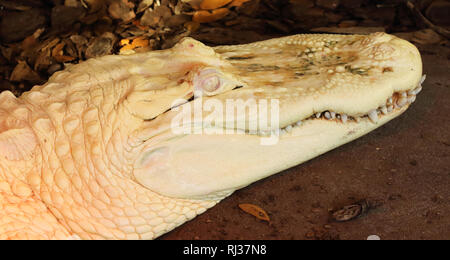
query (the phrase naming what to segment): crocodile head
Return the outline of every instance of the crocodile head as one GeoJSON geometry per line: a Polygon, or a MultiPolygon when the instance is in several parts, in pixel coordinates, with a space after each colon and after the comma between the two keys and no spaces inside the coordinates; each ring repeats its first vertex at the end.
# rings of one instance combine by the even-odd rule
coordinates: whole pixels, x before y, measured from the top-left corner
{"type": "Polygon", "coordinates": [[[55,74],[45,85],[36,87],[21,97],[35,111],[29,120],[42,154],[40,170],[33,173],[30,185],[60,222],[72,233],[84,238],[154,238],[193,218],[236,190],[258,180],[303,162],[363,135],[396,117],[406,110],[420,90],[422,68],[420,56],[416,48],[408,42],[386,34],[379,33],[367,36],[351,35],[298,35],[244,45],[208,47],[190,38],[185,39],[171,49],[127,56],[108,56],[87,61],[55,74]]]}

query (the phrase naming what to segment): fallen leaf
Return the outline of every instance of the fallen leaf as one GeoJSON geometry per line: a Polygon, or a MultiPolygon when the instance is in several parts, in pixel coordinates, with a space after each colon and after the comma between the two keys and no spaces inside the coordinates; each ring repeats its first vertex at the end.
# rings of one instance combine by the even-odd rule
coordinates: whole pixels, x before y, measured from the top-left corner
{"type": "Polygon", "coordinates": [[[443,39],[439,34],[434,31],[430,29],[426,29],[418,31],[417,31],[413,33],[413,36],[412,41],[417,43],[426,45],[427,44],[436,44],[442,41],[443,39]]]}
{"type": "Polygon", "coordinates": [[[66,44],[63,42],[62,42],[58,44],[53,48],[52,52],[52,56],[54,56],[52,57],[59,56],[63,55],[63,48],[64,48],[66,44]]]}
{"type": "Polygon", "coordinates": [[[64,55],[64,53],[63,49],[66,45],[66,43],[65,42],[61,42],[54,47],[51,53],[52,56],[57,62],[62,63],[69,62],[74,60],[77,58],[68,55],[64,55]]]}
{"type": "Polygon", "coordinates": [[[168,6],[160,5],[161,6],[156,6],[153,10],[151,9],[147,9],[142,16],[140,20],[140,24],[143,26],[158,27],[163,26],[162,21],[169,18],[172,14],[171,10],[168,6]]]}
{"type": "Polygon", "coordinates": [[[185,27],[187,31],[192,32],[194,32],[198,30],[200,26],[200,24],[196,22],[190,21],[191,22],[187,22],[184,24],[184,28],[185,27]]]}
{"type": "Polygon", "coordinates": [[[88,48],[86,49],[85,56],[87,59],[91,58],[104,56],[107,55],[112,54],[113,50],[113,47],[116,41],[116,37],[113,33],[107,32],[100,36],[95,38],[90,44],[88,48]]]}
{"type": "Polygon", "coordinates": [[[43,81],[39,74],[32,70],[26,62],[27,61],[23,61],[19,60],[17,65],[12,72],[10,77],[10,81],[14,82],[18,82],[27,81],[33,84],[37,84],[42,82],[43,81]]]}
{"type": "Polygon", "coordinates": [[[137,9],[137,13],[140,13],[144,11],[153,4],[154,0],[142,0],[142,2],[140,2],[137,9]]]}
{"type": "Polygon", "coordinates": [[[145,48],[149,46],[149,40],[142,37],[138,37],[131,41],[127,39],[125,39],[121,40],[120,45],[123,46],[120,50],[121,55],[122,54],[139,48],[145,48]]]}
{"type": "Polygon", "coordinates": [[[182,3],[188,3],[194,10],[198,10],[200,9],[200,5],[203,0],[181,0],[182,3]]]}
{"type": "Polygon", "coordinates": [[[335,221],[342,222],[349,221],[368,213],[369,211],[378,207],[383,204],[383,201],[382,201],[378,199],[365,199],[360,201],[359,201],[352,205],[347,205],[331,214],[333,215],[332,216],[335,221]]]}
{"type": "Polygon", "coordinates": [[[122,39],[120,42],[120,46],[122,46],[129,45],[131,41],[129,40],[131,39],[122,39]]]}
{"type": "Polygon", "coordinates": [[[60,41],[60,39],[59,38],[55,38],[53,39],[49,39],[43,42],[42,43],[39,47],[38,49],[42,52],[44,52],[48,50],[50,50],[57,45],[60,41]]]}
{"type": "Polygon", "coordinates": [[[46,17],[45,12],[41,9],[35,8],[22,12],[6,12],[2,10],[0,5],[1,16],[0,25],[0,38],[3,43],[11,43],[24,40],[28,36],[33,34],[36,30],[40,28],[45,27],[48,18],[46,17]]]}
{"type": "Polygon", "coordinates": [[[230,3],[233,0],[203,0],[200,5],[201,10],[202,9],[209,10],[213,10],[224,6],[230,3]]]}
{"type": "Polygon", "coordinates": [[[200,11],[196,11],[193,16],[192,20],[195,22],[202,23],[208,23],[216,21],[221,19],[228,15],[230,11],[228,8],[221,8],[211,11],[202,10],[200,11]]]}
{"type": "Polygon", "coordinates": [[[235,0],[228,6],[231,7],[239,7],[243,5],[245,3],[251,0],[235,0]]]}
{"type": "Polygon", "coordinates": [[[131,23],[134,25],[138,28],[144,31],[148,30],[150,29],[146,26],[141,25],[140,21],[139,20],[135,20],[131,23]]]}
{"type": "Polygon", "coordinates": [[[37,43],[38,45],[38,39],[42,34],[45,30],[44,28],[39,28],[41,29],[38,29],[31,35],[24,39],[21,45],[21,47],[23,50],[27,50],[33,48],[37,43]]]}
{"type": "Polygon", "coordinates": [[[4,8],[20,11],[26,11],[31,9],[32,7],[33,6],[28,6],[25,4],[16,3],[20,1],[12,1],[4,0],[0,0],[0,5],[4,8]]]}
{"type": "Polygon", "coordinates": [[[59,63],[64,63],[73,61],[77,58],[71,56],[65,55],[57,55],[53,57],[55,58],[54,59],[59,63]]]}
{"type": "Polygon", "coordinates": [[[87,5],[87,6],[89,9],[89,13],[93,13],[98,11],[105,5],[105,1],[103,0],[82,0],[81,3],[87,5]]]}
{"type": "Polygon", "coordinates": [[[35,71],[45,71],[49,68],[48,67],[52,65],[53,61],[51,55],[51,51],[50,49],[47,49],[40,51],[35,62],[34,67],[33,67],[35,71]]]}
{"type": "Polygon", "coordinates": [[[346,206],[339,210],[333,213],[332,215],[335,221],[342,222],[351,220],[358,217],[363,213],[362,207],[360,204],[356,204],[354,205],[350,205],[346,206]]]}
{"type": "Polygon", "coordinates": [[[130,21],[136,17],[136,15],[134,11],[134,3],[130,2],[127,0],[119,0],[111,3],[108,9],[110,16],[115,19],[119,19],[125,22],[126,22],[130,21]]]}
{"type": "Polygon", "coordinates": [[[263,220],[269,222],[270,222],[270,218],[266,211],[261,208],[260,207],[253,204],[238,204],[239,208],[245,212],[252,215],[261,220],[263,220]]]}
{"type": "Polygon", "coordinates": [[[32,35],[30,36],[29,36],[23,40],[21,45],[21,49],[25,50],[29,50],[30,49],[36,45],[38,44],[38,42],[36,38],[32,35]]]}

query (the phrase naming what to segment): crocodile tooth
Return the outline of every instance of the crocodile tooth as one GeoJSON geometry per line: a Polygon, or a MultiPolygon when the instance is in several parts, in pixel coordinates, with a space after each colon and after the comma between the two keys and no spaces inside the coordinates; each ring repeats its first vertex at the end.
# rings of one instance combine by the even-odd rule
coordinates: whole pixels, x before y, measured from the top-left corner
{"type": "Polygon", "coordinates": [[[412,103],[416,100],[416,96],[414,95],[410,96],[408,96],[407,101],[408,103],[412,103]]]}
{"type": "Polygon", "coordinates": [[[420,84],[414,89],[410,90],[407,92],[409,96],[410,95],[416,95],[422,90],[422,86],[420,84]]]}
{"type": "Polygon", "coordinates": [[[325,118],[329,120],[330,118],[331,120],[331,116],[330,111],[329,113],[328,111],[324,113],[325,118]]]}
{"type": "Polygon", "coordinates": [[[315,114],[316,118],[320,118],[321,114],[320,112],[319,112],[315,114]]]}
{"type": "Polygon", "coordinates": [[[292,131],[292,125],[289,125],[285,127],[285,131],[289,133],[292,131]]]}
{"type": "Polygon", "coordinates": [[[385,105],[381,107],[380,110],[384,115],[388,114],[388,111],[386,106],[385,105]]]}
{"type": "Polygon", "coordinates": [[[295,125],[299,126],[303,123],[302,122],[301,120],[295,123],[297,124],[295,125]]]}
{"type": "Polygon", "coordinates": [[[388,113],[392,112],[394,108],[393,105],[389,105],[387,108],[388,113]]]}
{"type": "Polygon", "coordinates": [[[348,118],[346,114],[342,114],[341,117],[341,121],[344,123],[346,123],[348,118]]]}
{"type": "Polygon", "coordinates": [[[406,92],[402,92],[401,94],[401,98],[402,97],[406,98],[407,97],[407,93],[406,92]]]}
{"type": "Polygon", "coordinates": [[[392,104],[393,100],[391,96],[388,100],[387,104],[388,102],[388,104],[392,104]]]}
{"type": "Polygon", "coordinates": [[[331,118],[331,119],[335,119],[336,117],[336,113],[334,112],[330,112],[331,118]]]}
{"type": "Polygon", "coordinates": [[[374,123],[377,123],[378,121],[378,117],[377,110],[373,109],[374,110],[369,111],[368,116],[370,120],[374,123]]]}
{"type": "Polygon", "coordinates": [[[421,79],[420,84],[424,84],[423,83],[426,79],[426,74],[424,74],[421,79]]]}
{"type": "Polygon", "coordinates": [[[407,104],[407,99],[406,97],[402,97],[396,102],[398,103],[396,103],[398,107],[402,107],[407,104]]]}
{"type": "Polygon", "coordinates": [[[419,87],[418,86],[415,90],[414,88],[414,93],[412,94],[416,95],[420,93],[422,89],[422,87],[420,84],[419,87]]]}

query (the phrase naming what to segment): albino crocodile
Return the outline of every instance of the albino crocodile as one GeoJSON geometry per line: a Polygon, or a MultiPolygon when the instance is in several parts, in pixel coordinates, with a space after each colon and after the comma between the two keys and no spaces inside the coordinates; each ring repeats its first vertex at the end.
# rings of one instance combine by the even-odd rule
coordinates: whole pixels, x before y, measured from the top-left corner
{"type": "MultiPolygon", "coordinates": [[[[208,209],[239,188],[315,157],[371,131],[403,113],[415,99],[423,80],[420,54],[412,44],[387,34],[378,33],[370,35],[298,35],[244,45],[208,47],[190,38],[184,39],[172,49],[125,56],[108,56],[84,62],[57,73],[44,85],[35,87],[18,98],[8,91],[0,93],[0,239],[153,239],[169,231],[208,209]],[[204,94],[201,100],[215,99],[223,103],[228,99],[270,99],[279,101],[279,127],[252,132],[245,128],[233,134],[188,134],[171,132],[171,122],[180,112],[180,108],[195,103],[194,91],[204,94]],[[260,140],[267,132],[280,134],[278,142],[272,145],[261,145],[260,140]],[[187,103],[179,102],[175,110],[174,101],[184,99],[187,103]]],[[[210,127],[229,127],[229,123],[210,127]]]]}

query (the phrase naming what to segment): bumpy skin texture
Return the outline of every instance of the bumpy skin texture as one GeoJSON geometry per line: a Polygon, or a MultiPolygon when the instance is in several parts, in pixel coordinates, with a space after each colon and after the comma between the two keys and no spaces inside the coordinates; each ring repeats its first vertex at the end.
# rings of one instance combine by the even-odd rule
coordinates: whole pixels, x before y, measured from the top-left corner
{"type": "MultiPolygon", "coordinates": [[[[400,91],[410,100],[420,80],[421,68],[420,55],[412,45],[387,34],[376,34],[368,36],[301,35],[247,45],[210,48],[192,39],[185,39],[172,49],[128,56],[109,56],[90,60],[57,73],[44,86],[37,86],[17,99],[9,92],[0,93],[0,239],[153,239],[202,213],[238,188],[314,157],[369,132],[404,112],[412,101],[404,104],[400,91]],[[174,100],[192,98],[195,90],[203,91],[206,97],[224,101],[230,98],[275,98],[280,100],[280,126],[289,129],[289,133],[281,136],[279,144],[269,147],[259,147],[258,135],[176,135],[170,132],[170,122],[177,114],[170,109],[174,100]],[[328,120],[312,117],[316,112],[334,111],[355,120],[328,120]],[[373,110],[383,106],[391,96],[392,109],[374,119],[373,110]],[[301,126],[292,128],[287,126],[301,120],[305,123],[301,126]],[[212,74],[218,75],[220,84],[216,86],[217,78],[208,83],[212,74]],[[223,160],[229,163],[217,167],[223,160]]],[[[181,106],[191,106],[191,101],[181,106]]]]}

